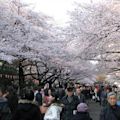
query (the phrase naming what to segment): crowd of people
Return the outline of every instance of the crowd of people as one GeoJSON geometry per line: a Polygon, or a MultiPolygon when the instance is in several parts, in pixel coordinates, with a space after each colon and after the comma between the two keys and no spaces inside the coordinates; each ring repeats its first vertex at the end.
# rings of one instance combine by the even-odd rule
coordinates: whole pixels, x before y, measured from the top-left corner
{"type": "Polygon", "coordinates": [[[23,93],[21,96],[17,94],[17,89],[11,86],[6,88],[2,86],[0,88],[0,120],[93,120],[90,115],[89,112],[89,106],[88,101],[92,101],[96,102],[100,105],[102,109],[100,115],[99,120],[120,120],[120,108],[118,103],[117,105],[117,87],[113,86],[97,85],[87,86],[83,84],[70,82],[70,83],[65,84],[53,85],[51,88],[48,83],[44,86],[40,86],[33,88],[25,88],[23,93]]]}

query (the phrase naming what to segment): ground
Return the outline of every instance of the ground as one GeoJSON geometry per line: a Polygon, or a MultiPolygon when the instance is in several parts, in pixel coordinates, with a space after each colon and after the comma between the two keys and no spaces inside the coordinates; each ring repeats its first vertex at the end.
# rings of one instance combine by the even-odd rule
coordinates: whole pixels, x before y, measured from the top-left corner
{"type": "Polygon", "coordinates": [[[100,114],[101,108],[99,104],[100,103],[97,103],[93,101],[89,101],[88,103],[89,107],[90,115],[91,116],[93,120],[99,120],[99,116],[100,114]]]}

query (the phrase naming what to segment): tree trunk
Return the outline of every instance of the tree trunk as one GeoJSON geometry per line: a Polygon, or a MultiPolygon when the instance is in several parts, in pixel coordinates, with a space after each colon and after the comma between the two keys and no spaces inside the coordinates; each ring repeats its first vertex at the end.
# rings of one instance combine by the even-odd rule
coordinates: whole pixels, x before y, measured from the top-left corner
{"type": "Polygon", "coordinates": [[[22,66],[22,63],[20,61],[19,66],[19,85],[20,91],[20,95],[22,95],[23,88],[25,87],[25,80],[24,82],[25,78],[24,80],[24,74],[22,66]]]}

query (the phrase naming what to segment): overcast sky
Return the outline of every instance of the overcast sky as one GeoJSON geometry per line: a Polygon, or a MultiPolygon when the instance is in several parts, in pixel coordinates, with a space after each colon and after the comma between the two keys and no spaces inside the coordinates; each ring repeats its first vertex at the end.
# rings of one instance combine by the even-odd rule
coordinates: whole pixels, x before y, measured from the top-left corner
{"type": "Polygon", "coordinates": [[[74,6],[74,3],[75,1],[80,2],[88,2],[92,0],[20,0],[27,3],[30,3],[31,4],[31,8],[35,11],[39,12],[40,11],[46,14],[47,15],[51,16],[55,19],[56,23],[60,25],[64,25],[66,21],[67,22],[69,20],[69,16],[67,15],[67,11],[69,10],[73,10],[74,6]]]}

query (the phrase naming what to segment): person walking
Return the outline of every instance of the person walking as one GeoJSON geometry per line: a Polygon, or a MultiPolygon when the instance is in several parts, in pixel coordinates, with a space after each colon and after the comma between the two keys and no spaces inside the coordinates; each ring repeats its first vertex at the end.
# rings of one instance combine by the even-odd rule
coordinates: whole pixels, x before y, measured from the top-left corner
{"type": "Polygon", "coordinates": [[[86,103],[80,103],[77,107],[77,113],[74,119],[75,120],[92,120],[92,119],[89,114],[88,109],[88,107],[86,103]]]}
{"type": "Polygon", "coordinates": [[[79,101],[79,103],[86,103],[86,101],[85,97],[81,92],[81,87],[79,85],[76,89],[75,95],[76,95],[79,101]]]}
{"type": "Polygon", "coordinates": [[[24,99],[20,100],[18,104],[18,106],[16,110],[14,117],[13,115],[13,120],[34,120],[32,119],[37,120],[41,120],[41,115],[39,107],[33,102],[34,98],[34,92],[31,90],[27,90],[25,91],[25,95],[24,99]]]}
{"type": "Polygon", "coordinates": [[[2,87],[0,87],[0,120],[11,120],[12,119],[12,115],[8,104],[8,100],[4,97],[4,88],[2,87]]]}
{"type": "Polygon", "coordinates": [[[7,92],[6,95],[6,97],[8,101],[8,105],[11,111],[12,117],[14,115],[18,104],[18,97],[15,90],[12,86],[9,86],[6,92],[7,92]]]}
{"type": "Polygon", "coordinates": [[[100,115],[100,119],[98,120],[120,120],[120,108],[117,104],[117,97],[115,93],[114,92],[110,92],[107,96],[108,104],[105,108],[102,109],[100,115]]]}
{"type": "Polygon", "coordinates": [[[76,115],[77,107],[77,106],[79,103],[78,97],[74,95],[74,88],[72,87],[68,87],[66,91],[66,94],[68,94],[64,97],[63,98],[61,101],[64,106],[63,108],[62,115],[62,119],[65,120],[74,120],[74,116],[76,115]]]}
{"type": "Polygon", "coordinates": [[[56,93],[54,92],[55,93],[51,93],[50,100],[50,105],[47,110],[44,117],[44,120],[60,120],[60,116],[62,109],[62,107],[58,99],[58,97],[56,93]]]}
{"type": "Polygon", "coordinates": [[[42,104],[42,98],[41,89],[39,87],[38,92],[35,97],[35,100],[38,104],[40,107],[42,104]]]}

